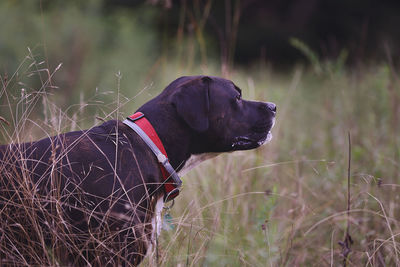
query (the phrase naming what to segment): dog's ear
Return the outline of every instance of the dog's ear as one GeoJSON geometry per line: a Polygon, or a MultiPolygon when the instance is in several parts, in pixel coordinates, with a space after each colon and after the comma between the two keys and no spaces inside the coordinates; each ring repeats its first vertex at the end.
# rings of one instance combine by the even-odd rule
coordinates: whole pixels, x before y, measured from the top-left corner
{"type": "Polygon", "coordinates": [[[191,128],[199,132],[203,132],[207,130],[209,126],[209,120],[208,115],[210,107],[209,91],[209,87],[212,80],[210,77],[205,76],[203,77],[193,79],[178,86],[176,93],[172,97],[172,102],[175,106],[178,114],[191,128]]]}

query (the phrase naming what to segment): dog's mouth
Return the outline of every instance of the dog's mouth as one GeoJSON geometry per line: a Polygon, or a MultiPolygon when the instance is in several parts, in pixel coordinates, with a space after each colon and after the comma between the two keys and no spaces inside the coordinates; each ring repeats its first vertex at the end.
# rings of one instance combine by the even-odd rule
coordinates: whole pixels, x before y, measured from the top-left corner
{"type": "Polygon", "coordinates": [[[237,150],[244,150],[253,149],[258,147],[268,142],[272,139],[272,135],[271,131],[268,131],[267,134],[264,134],[261,136],[258,134],[243,136],[235,137],[232,144],[232,149],[237,150]]]}
{"type": "Polygon", "coordinates": [[[271,122],[270,124],[269,124],[260,125],[253,127],[253,133],[247,135],[235,137],[232,143],[232,149],[235,150],[244,150],[253,149],[263,145],[271,140],[273,136],[272,135],[271,130],[273,127],[275,123],[275,117],[271,122]]]}

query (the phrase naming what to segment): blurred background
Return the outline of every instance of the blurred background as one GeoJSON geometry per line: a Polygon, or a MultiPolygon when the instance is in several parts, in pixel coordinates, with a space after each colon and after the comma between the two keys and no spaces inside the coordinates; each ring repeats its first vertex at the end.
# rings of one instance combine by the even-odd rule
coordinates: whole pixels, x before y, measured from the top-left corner
{"type": "Polygon", "coordinates": [[[174,266],[178,264],[212,266],[317,266],[342,264],[346,247],[338,244],[344,240],[348,221],[353,241],[348,265],[389,266],[400,265],[400,206],[399,201],[400,179],[400,65],[400,1],[355,0],[351,1],[311,0],[222,0],[218,1],[128,0],[32,0],[28,1],[2,0],[0,4],[0,142],[27,141],[62,132],[90,127],[112,118],[123,118],[132,113],[142,104],[156,95],[172,81],[182,75],[211,75],[229,78],[242,88],[244,98],[277,102],[278,114],[272,142],[255,151],[226,155],[203,165],[184,177],[185,189],[172,213],[173,218],[161,237],[162,256],[158,263],[174,266]],[[351,217],[346,217],[348,154],[349,145],[348,133],[351,137],[351,217]]]}
{"type": "Polygon", "coordinates": [[[369,66],[391,60],[397,62],[399,57],[400,33],[398,29],[400,22],[400,3],[396,1],[357,0],[353,1],[281,0],[264,1],[258,0],[191,1],[153,0],[148,1],[130,0],[109,1],[105,0],[75,1],[41,0],[27,1],[5,0],[0,3],[1,21],[0,36],[0,69],[3,78],[12,75],[30,52],[37,62],[45,61],[44,67],[52,71],[62,62],[62,69],[51,79],[61,90],[56,94],[63,95],[64,106],[78,101],[83,91],[85,97],[91,95],[97,89],[103,92],[116,86],[114,74],[118,72],[122,74],[121,87],[124,92],[133,92],[157,82],[157,92],[180,74],[195,73],[210,73],[233,77],[232,73],[237,69],[257,71],[261,69],[282,73],[290,72],[299,65],[320,68],[321,62],[330,61],[350,67],[369,66]],[[158,75],[165,76],[166,72],[173,75],[161,81],[158,75]]]}

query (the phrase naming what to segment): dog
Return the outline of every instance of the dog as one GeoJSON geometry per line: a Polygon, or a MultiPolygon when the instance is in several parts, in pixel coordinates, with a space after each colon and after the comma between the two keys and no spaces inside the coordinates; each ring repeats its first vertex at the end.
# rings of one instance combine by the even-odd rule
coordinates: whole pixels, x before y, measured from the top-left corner
{"type": "MultiPolygon", "coordinates": [[[[2,181],[1,187],[0,209],[4,208],[15,196],[15,191],[8,189],[19,187],[15,177],[21,177],[34,198],[53,199],[46,206],[47,214],[55,213],[69,225],[63,231],[79,234],[81,242],[75,243],[78,248],[92,247],[76,255],[69,249],[66,255],[75,257],[73,264],[116,265],[138,265],[151,247],[160,229],[160,214],[165,202],[169,201],[179,194],[180,181],[179,177],[204,160],[224,152],[255,149],[272,139],[271,130],[275,121],[276,105],[270,102],[249,101],[242,99],[242,92],[233,82],[223,78],[208,76],[186,76],[177,79],[170,84],[157,96],[140,107],[135,114],[124,121],[111,120],[87,130],[71,132],[29,143],[4,145],[0,146],[0,173],[2,181]],[[112,245],[117,244],[113,249],[104,249],[100,256],[92,251],[101,248],[101,242],[95,242],[106,229],[108,234],[106,238],[112,245]],[[151,129],[150,133],[142,128],[141,123],[146,123],[151,129]]],[[[44,224],[51,224],[43,213],[39,217],[44,224]]],[[[44,238],[47,242],[52,242],[51,235],[44,238]]]]}

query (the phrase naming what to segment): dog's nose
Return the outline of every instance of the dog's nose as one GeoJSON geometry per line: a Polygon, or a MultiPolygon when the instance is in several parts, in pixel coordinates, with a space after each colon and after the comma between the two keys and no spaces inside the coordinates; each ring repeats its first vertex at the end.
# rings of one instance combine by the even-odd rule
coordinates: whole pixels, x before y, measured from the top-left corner
{"type": "Polygon", "coordinates": [[[275,113],[276,113],[277,109],[276,104],[275,104],[271,102],[270,102],[265,103],[267,104],[268,109],[275,113]]]}

